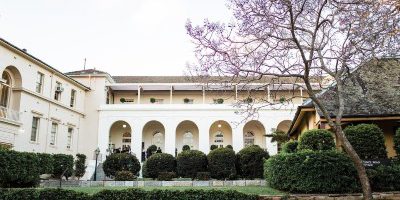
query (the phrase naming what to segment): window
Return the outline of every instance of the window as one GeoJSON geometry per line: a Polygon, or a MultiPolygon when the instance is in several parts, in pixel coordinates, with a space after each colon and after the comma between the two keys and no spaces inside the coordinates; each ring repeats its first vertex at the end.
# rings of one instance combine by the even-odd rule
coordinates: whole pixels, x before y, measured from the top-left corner
{"type": "Polygon", "coordinates": [[[193,147],[193,135],[190,131],[186,131],[183,136],[183,145],[187,145],[191,147],[192,149],[193,147]]]}
{"type": "Polygon", "coordinates": [[[68,128],[67,139],[67,149],[70,149],[72,145],[73,130],[73,128],[71,127],[68,128]]]}
{"type": "Polygon", "coordinates": [[[70,107],[74,107],[75,105],[76,94],[76,90],[72,89],[71,91],[70,106],[70,107]]]}
{"type": "Polygon", "coordinates": [[[41,118],[37,117],[33,117],[32,123],[31,136],[30,141],[35,142],[37,142],[38,138],[39,124],[39,119],[41,118]]]}
{"type": "Polygon", "coordinates": [[[60,82],[56,82],[55,94],[54,99],[58,101],[61,99],[61,93],[63,92],[63,88],[61,83],[60,82]]]}
{"type": "Polygon", "coordinates": [[[36,92],[38,93],[42,93],[43,87],[44,78],[44,74],[40,72],[37,72],[37,76],[36,87],[36,92]]]}
{"type": "Polygon", "coordinates": [[[222,132],[221,131],[217,131],[215,134],[214,140],[214,144],[220,147],[223,147],[224,140],[224,136],[222,132]]]}
{"type": "Polygon", "coordinates": [[[53,122],[52,125],[51,130],[50,141],[50,145],[56,145],[56,140],[58,128],[58,124],[53,122]]]}
{"type": "Polygon", "coordinates": [[[11,89],[11,77],[9,73],[5,71],[4,71],[2,75],[1,91],[0,106],[5,107],[9,106],[8,105],[9,100],[11,93],[10,95],[11,89]]]}
{"type": "Polygon", "coordinates": [[[250,131],[246,133],[245,132],[244,139],[244,143],[245,147],[249,146],[254,145],[254,141],[255,141],[254,137],[254,133],[250,131]]]}

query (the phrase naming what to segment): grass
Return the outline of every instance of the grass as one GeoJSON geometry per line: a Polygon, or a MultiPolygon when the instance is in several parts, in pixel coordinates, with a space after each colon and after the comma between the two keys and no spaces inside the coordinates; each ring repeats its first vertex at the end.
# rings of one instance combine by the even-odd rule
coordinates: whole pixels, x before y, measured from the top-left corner
{"type": "MultiPolygon", "coordinates": [[[[147,187],[138,187],[140,188],[147,191],[156,189],[165,190],[187,190],[191,189],[202,190],[209,190],[213,189],[220,190],[235,190],[246,194],[265,195],[280,195],[284,194],[284,193],[278,190],[276,190],[266,186],[245,186],[239,187],[241,186],[234,187],[236,186],[228,187],[171,187],[151,187],[145,186],[147,187]]],[[[105,189],[112,190],[119,190],[123,189],[132,188],[133,187],[66,187],[63,189],[68,189],[86,193],[91,194],[93,194],[105,189]]]]}

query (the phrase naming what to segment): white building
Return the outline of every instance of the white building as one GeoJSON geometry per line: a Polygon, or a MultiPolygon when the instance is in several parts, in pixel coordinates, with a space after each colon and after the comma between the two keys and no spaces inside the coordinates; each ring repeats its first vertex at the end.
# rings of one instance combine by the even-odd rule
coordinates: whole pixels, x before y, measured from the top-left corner
{"type": "Polygon", "coordinates": [[[304,97],[301,89],[279,85],[262,86],[262,82],[250,85],[222,86],[218,84],[200,82],[181,76],[170,77],[138,76],[121,76],[113,77],[106,73],[92,69],[65,73],[59,71],[4,40],[0,38],[0,69],[2,73],[0,106],[0,145],[10,147],[18,151],[74,154],[83,153],[87,155],[89,162],[87,177],[94,171],[94,149],[99,148],[101,152],[100,160],[104,159],[107,154],[115,149],[128,150],[135,154],[140,160],[147,147],[155,143],[164,152],[174,155],[186,144],[192,148],[208,153],[211,145],[225,146],[231,144],[236,152],[248,144],[256,144],[268,150],[269,154],[276,154],[278,147],[266,135],[277,129],[286,131],[294,114],[295,108],[302,103],[304,97]],[[262,100],[272,102],[292,98],[292,103],[288,105],[265,106],[258,111],[257,117],[247,118],[241,113],[244,109],[237,108],[235,103],[248,99],[250,93],[253,105],[258,106],[262,100]]]}

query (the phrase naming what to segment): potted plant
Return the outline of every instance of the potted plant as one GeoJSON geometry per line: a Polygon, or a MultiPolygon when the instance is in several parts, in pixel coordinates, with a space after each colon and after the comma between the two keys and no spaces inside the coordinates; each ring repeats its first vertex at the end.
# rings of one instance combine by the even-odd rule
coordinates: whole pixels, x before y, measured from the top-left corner
{"type": "Polygon", "coordinates": [[[249,97],[244,101],[249,104],[253,103],[253,99],[250,97],[249,97]]]}
{"type": "Polygon", "coordinates": [[[224,99],[220,98],[216,100],[217,102],[217,104],[223,104],[224,103],[224,99]]]}
{"type": "Polygon", "coordinates": [[[185,104],[188,104],[190,100],[191,99],[185,98],[183,99],[185,100],[183,100],[185,104]]]}
{"type": "Polygon", "coordinates": [[[156,101],[156,99],[154,98],[150,98],[150,102],[153,103],[157,102],[156,101]]]}
{"type": "Polygon", "coordinates": [[[279,101],[280,103],[284,103],[286,100],[286,98],[284,97],[280,97],[279,101]]]}
{"type": "Polygon", "coordinates": [[[126,101],[126,99],[122,97],[121,99],[120,97],[120,102],[123,103],[127,102],[126,101]]]}

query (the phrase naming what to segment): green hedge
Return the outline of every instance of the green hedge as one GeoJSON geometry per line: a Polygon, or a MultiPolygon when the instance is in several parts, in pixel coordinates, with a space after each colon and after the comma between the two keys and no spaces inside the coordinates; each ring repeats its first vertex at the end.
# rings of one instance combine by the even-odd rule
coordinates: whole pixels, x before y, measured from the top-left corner
{"type": "Polygon", "coordinates": [[[147,178],[152,178],[154,179],[158,177],[160,172],[175,172],[176,170],[176,162],[175,158],[171,155],[166,153],[156,153],[148,158],[145,162],[143,166],[143,176],[147,178]]]}
{"type": "Polygon", "coordinates": [[[264,160],[269,158],[269,156],[268,152],[256,145],[252,145],[247,147],[246,147],[239,151],[236,157],[237,157],[237,164],[238,174],[243,178],[250,179],[259,178],[263,178],[263,168],[264,160]]]}
{"type": "Polygon", "coordinates": [[[70,190],[52,189],[24,189],[2,190],[2,200],[51,200],[55,199],[60,200],[101,200],[149,200],[147,199],[156,200],[186,200],[190,199],[203,200],[208,200],[212,199],[219,200],[256,200],[259,198],[255,195],[250,195],[231,190],[221,191],[223,190],[186,190],[182,191],[176,190],[158,190],[146,191],[134,188],[118,190],[103,190],[92,195],[87,194],[70,190]]]}
{"type": "Polygon", "coordinates": [[[285,153],[293,153],[297,152],[298,142],[299,141],[287,141],[289,142],[284,143],[282,147],[282,152],[285,153]]]}
{"type": "Polygon", "coordinates": [[[349,157],[342,153],[334,151],[301,151],[297,153],[283,153],[273,156],[266,161],[265,166],[265,176],[271,187],[281,190],[290,192],[307,193],[337,193],[352,192],[358,190],[358,183],[357,174],[353,164],[349,157]]]}
{"type": "Polygon", "coordinates": [[[400,189],[400,164],[393,162],[386,166],[384,165],[379,165],[379,166],[373,169],[367,169],[368,175],[373,191],[381,192],[384,191],[399,191],[400,189]]]}
{"type": "Polygon", "coordinates": [[[399,158],[400,156],[399,157],[400,153],[400,127],[399,130],[398,128],[394,137],[394,145],[395,145],[394,147],[399,158]]]}
{"type": "Polygon", "coordinates": [[[39,181],[39,177],[42,171],[46,171],[39,166],[41,166],[40,162],[39,157],[36,153],[32,153],[12,151],[9,151],[0,151],[0,187],[19,187],[17,188],[26,187],[33,187],[37,185],[39,181]]]}
{"type": "Polygon", "coordinates": [[[136,177],[131,171],[123,170],[124,171],[120,171],[116,172],[115,177],[115,181],[132,181],[136,179],[136,177]]]}
{"type": "Polygon", "coordinates": [[[311,130],[305,131],[301,136],[299,140],[299,144],[297,148],[300,150],[311,150],[315,151],[324,150],[333,150],[335,147],[334,139],[331,132],[321,129],[313,129],[311,130]]]}
{"type": "Polygon", "coordinates": [[[73,173],[74,159],[72,155],[60,154],[54,154],[52,155],[53,159],[53,173],[54,177],[59,178],[62,174],[67,180],[73,173]]]}
{"type": "Polygon", "coordinates": [[[236,159],[235,153],[232,149],[228,148],[219,148],[212,150],[207,156],[208,162],[208,166],[211,177],[217,179],[231,179],[236,178],[236,165],[235,167],[236,159]]]}
{"type": "Polygon", "coordinates": [[[384,137],[383,132],[377,125],[373,124],[361,124],[353,126],[349,126],[344,129],[345,134],[347,138],[352,145],[356,152],[357,152],[361,159],[370,159],[383,158],[387,158],[387,154],[384,142],[384,137]]]}
{"type": "Polygon", "coordinates": [[[177,175],[181,177],[190,178],[194,179],[196,176],[198,172],[202,172],[207,171],[207,157],[203,152],[196,150],[186,150],[178,154],[177,159],[177,175]]]}
{"type": "Polygon", "coordinates": [[[40,166],[40,174],[52,174],[53,172],[53,164],[54,160],[52,155],[51,154],[43,153],[38,153],[37,155],[39,160],[40,166]]]}
{"type": "Polygon", "coordinates": [[[110,177],[115,176],[118,171],[130,171],[133,175],[137,175],[139,172],[141,168],[139,160],[133,155],[126,153],[114,153],[110,155],[109,155],[103,163],[103,169],[106,176],[110,177]]]}
{"type": "Polygon", "coordinates": [[[77,160],[75,162],[75,168],[74,175],[79,178],[83,177],[85,173],[86,169],[86,164],[85,166],[86,160],[86,155],[82,154],[76,154],[77,160]]]}

